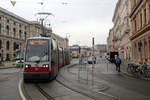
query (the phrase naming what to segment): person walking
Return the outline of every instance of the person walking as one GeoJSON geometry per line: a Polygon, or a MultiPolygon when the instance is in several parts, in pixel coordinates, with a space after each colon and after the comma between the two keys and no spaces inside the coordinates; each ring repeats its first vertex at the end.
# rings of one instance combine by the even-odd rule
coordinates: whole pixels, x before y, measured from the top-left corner
{"type": "Polygon", "coordinates": [[[115,59],[116,71],[120,72],[121,59],[120,59],[117,55],[115,59]]]}

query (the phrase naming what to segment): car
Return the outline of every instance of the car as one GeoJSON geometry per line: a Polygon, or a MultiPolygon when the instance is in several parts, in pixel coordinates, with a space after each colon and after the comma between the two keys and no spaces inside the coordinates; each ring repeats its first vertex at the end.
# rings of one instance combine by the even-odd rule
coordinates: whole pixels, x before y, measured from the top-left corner
{"type": "Polygon", "coordinates": [[[96,57],[92,56],[88,57],[88,64],[92,64],[94,60],[94,64],[96,64],[96,57]]]}
{"type": "Polygon", "coordinates": [[[24,59],[22,58],[17,58],[16,61],[16,67],[23,67],[24,65],[24,59]]]}

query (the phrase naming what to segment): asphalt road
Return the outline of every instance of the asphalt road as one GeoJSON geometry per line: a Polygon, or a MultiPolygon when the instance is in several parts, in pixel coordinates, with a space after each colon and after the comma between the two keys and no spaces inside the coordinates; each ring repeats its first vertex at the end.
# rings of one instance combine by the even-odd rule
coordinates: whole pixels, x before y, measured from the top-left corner
{"type": "MultiPolygon", "coordinates": [[[[148,81],[137,79],[127,76],[121,72],[122,73],[118,73],[115,69],[115,66],[112,64],[108,64],[108,68],[106,63],[106,61],[107,60],[98,58],[98,60],[97,58],[98,64],[95,65],[94,74],[94,81],[101,83],[101,86],[108,88],[100,91],[103,95],[103,93],[116,97],[121,99],[119,100],[150,100],[150,94],[149,96],[150,88],[150,81],[148,81]]],[[[20,69],[12,68],[8,69],[1,69],[0,72],[0,100],[21,100],[21,96],[20,98],[18,87],[19,81],[22,77],[22,74],[20,69]]],[[[73,91],[68,88],[67,88],[55,81],[51,81],[53,82],[43,83],[38,83],[39,86],[49,95],[50,95],[57,100],[91,100],[91,98],[89,98],[86,96],[79,93],[73,91]]],[[[29,99],[36,100],[47,100],[47,98],[41,94],[34,83],[26,83],[25,82],[24,87],[28,95],[29,99]]],[[[69,78],[69,80],[75,83],[76,81],[77,83],[77,68],[80,66],[75,66],[69,69],[64,68],[61,74],[69,78]],[[73,81],[70,79],[74,77],[73,81]],[[67,71],[71,71],[73,73],[71,73],[67,71]]],[[[90,68],[91,68],[92,65],[86,65],[90,68]]],[[[89,81],[90,79],[90,74],[89,76],[89,81]]],[[[85,74],[82,75],[86,75],[86,71],[85,74]]]]}
{"type": "Polygon", "coordinates": [[[0,72],[0,100],[21,100],[19,93],[18,86],[19,81],[20,77],[20,69],[12,68],[10,69],[1,69],[0,72]]]}

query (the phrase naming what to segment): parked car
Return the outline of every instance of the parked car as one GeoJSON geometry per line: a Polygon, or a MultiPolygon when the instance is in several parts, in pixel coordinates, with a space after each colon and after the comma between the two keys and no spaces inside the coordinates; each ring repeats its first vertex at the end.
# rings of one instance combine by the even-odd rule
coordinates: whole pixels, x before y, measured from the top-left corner
{"type": "Polygon", "coordinates": [[[92,64],[93,61],[95,65],[96,63],[96,57],[92,56],[88,57],[88,64],[92,64]]]}

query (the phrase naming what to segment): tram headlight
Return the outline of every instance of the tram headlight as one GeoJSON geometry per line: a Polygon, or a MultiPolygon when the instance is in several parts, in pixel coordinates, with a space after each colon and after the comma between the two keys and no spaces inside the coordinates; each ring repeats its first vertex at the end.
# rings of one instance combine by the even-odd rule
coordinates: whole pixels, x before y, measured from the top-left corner
{"type": "Polygon", "coordinates": [[[25,69],[26,68],[32,67],[29,65],[25,65],[25,69]]]}
{"type": "Polygon", "coordinates": [[[47,64],[42,65],[43,68],[48,68],[50,66],[47,64]]]}
{"type": "Polygon", "coordinates": [[[46,68],[50,67],[48,66],[50,65],[45,65],[46,68]]]}

